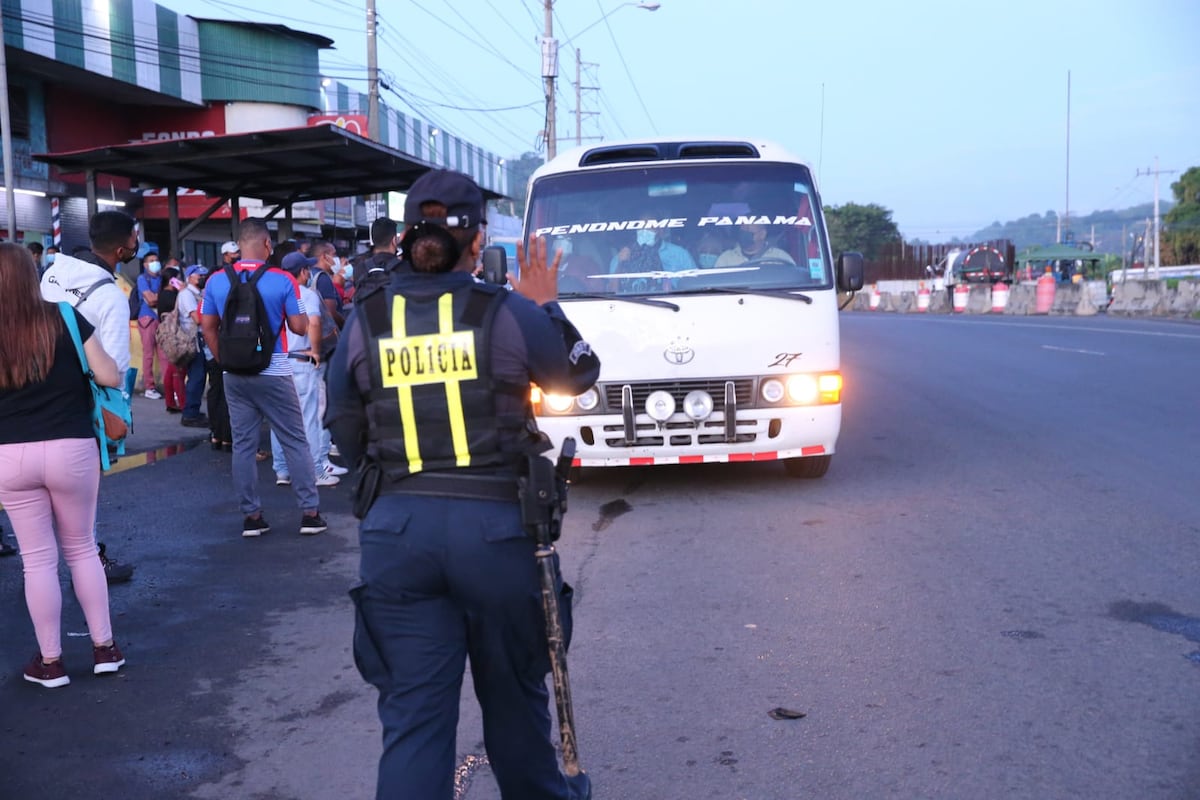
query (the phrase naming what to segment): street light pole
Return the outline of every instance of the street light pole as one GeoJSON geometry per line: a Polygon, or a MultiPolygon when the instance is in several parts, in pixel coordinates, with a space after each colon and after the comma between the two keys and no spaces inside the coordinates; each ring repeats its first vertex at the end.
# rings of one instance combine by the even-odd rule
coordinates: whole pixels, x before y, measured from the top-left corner
{"type": "MultiPolygon", "coordinates": [[[[542,72],[546,96],[546,117],[545,132],[548,160],[556,157],[557,149],[555,82],[558,70],[558,44],[553,37],[553,0],[544,0],[545,23],[542,45],[542,72]]],[[[661,7],[661,3],[644,0],[637,2],[630,0],[614,7],[598,19],[577,33],[568,40],[567,44],[605,20],[619,9],[629,5],[653,12],[661,7]]]]}
{"type": "Polygon", "coordinates": [[[379,75],[377,55],[377,21],[375,0],[367,0],[367,44],[368,76],[368,137],[373,141],[379,141],[379,75]]]}

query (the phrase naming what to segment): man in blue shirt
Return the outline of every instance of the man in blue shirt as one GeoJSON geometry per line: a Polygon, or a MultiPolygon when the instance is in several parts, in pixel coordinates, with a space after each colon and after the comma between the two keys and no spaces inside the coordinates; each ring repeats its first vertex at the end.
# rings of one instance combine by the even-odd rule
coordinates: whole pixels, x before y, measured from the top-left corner
{"type": "MultiPolygon", "coordinates": [[[[257,487],[256,455],[261,422],[266,419],[281,445],[292,481],[291,485],[302,511],[300,533],[308,535],[324,532],[328,527],[320,514],[315,475],[289,359],[288,329],[301,336],[307,332],[308,320],[295,279],[282,269],[272,268],[263,274],[257,285],[272,331],[277,332],[269,365],[256,374],[224,373],[223,379],[233,438],[232,474],[244,520],[242,536],[256,537],[270,530],[262,514],[257,487]]],[[[240,223],[238,243],[242,259],[208,277],[201,313],[201,326],[206,343],[218,364],[221,360],[219,329],[230,287],[230,268],[243,283],[271,256],[273,248],[269,229],[263,219],[249,218],[240,223]]]]}
{"type": "Polygon", "coordinates": [[[142,372],[144,396],[149,399],[161,399],[162,395],[157,391],[153,366],[156,353],[160,368],[166,368],[166,357],[156,343],[156,333],[159,323],[159,319],[156,309],[158,294],[161,288],[161,264],[157,253],[148,252],[143,259],[143,271],[136,280],[136,290],[141,301],[137,320],[142,350],[142,372]]]}

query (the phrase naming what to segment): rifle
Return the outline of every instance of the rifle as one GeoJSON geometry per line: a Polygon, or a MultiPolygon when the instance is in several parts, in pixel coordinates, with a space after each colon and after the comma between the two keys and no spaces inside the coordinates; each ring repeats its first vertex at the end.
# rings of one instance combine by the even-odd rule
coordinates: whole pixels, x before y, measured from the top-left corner
{"type": "Polygon", "coordinates": [[[566,644],[560,618],[556,583],[555,550],[553,542],[559,538],[563,514],[567,507],[567,479],[575,451],[575,439],[566,437],[556,463],[539,455],[527,457],[528,471],[520,480],[523,520],[526,529],[534,538],[553,683],[559,726],[564,771],[569,779],[584,773],[579,764],[566,656],[566,644]]]}

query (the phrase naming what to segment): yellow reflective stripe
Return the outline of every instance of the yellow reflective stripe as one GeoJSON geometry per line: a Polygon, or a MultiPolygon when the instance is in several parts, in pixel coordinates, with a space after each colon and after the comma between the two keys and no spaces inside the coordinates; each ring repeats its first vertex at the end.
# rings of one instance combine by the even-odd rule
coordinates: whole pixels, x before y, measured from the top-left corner
{"type": "MultiPolygon", "coordinates": [[[[462,467],[469,466],[471,460],[459,382],[455,380],[447,380],[445,384],[449,418],[457,466],[462,467]]],[[[439,297],[439,332],[444,335],[454,334],[453,319],[453,295],[448,293],[439,297]]]]}
{"type": "MultiPolygon", "coordinates": [[[[408,456],[410,474],[422,471],[423,463],[420,455],[419,444],[412,394],[412,386],[400,384],[397,388],[399,407],[404,433],[405,452],[408,456]]],[[[392,336],[398,338],[406,337],[405,300],[404,296],[396,295],[393,300],[392,317],[392,336]]]]}

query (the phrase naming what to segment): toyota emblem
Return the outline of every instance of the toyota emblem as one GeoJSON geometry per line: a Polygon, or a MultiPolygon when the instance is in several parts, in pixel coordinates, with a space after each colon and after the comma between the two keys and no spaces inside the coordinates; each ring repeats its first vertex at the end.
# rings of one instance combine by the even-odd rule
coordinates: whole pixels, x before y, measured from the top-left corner
{"type": "Polygon", "coordinates": [[[679,339],[671,341],[663,352],[664,358],[669,364],[682,365],[691,362],[695,356],[695,351],[691,348],[686,339],[679,339]]]}

